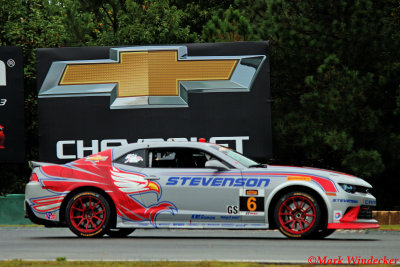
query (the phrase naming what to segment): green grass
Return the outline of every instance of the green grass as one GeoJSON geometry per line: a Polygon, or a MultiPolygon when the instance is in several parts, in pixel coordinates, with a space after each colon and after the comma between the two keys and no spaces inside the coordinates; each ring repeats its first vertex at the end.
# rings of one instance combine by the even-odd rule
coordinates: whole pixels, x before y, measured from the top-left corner
{"type": "MultiPolygon", "coordinates": [[[[209,261],[195,262],[131,262],[108,262],[98,261],[86,262],[78,261],[74,262],[62,261],[28,261],[14,260],[12,261],[8,261],[0,262],[0,266],[13,267],[21,267],[19,266],[28,267],[43,267],[41,266],[49,267],[53,266],[72,267],[90,267],[94,266],[111,267],[126,267],[124,266],[133,267],[226,267],[224,266],[231,267],[295,267],[316,266],[318,265],[309,265],[305,264],[301,265],[297,264],[286,265],[278,264],[268,264],[250,263],[242,262],[238,263],[234,262],[213,262],[209,261]]],[[[390,265],[368,265],[368,267],[377,267],[388,266],[390,265]]],[[[341,265],[329,265],[332,266],[343,266],[341,265]]]]}
{"type": "Polygon", "coordinates": [[[400,224],[395,224],[393,225],[380,225],[379,231],[380,230],[391,230],[400,231],[400,224]]]}
{"type": "Polygon", "coordinates": [[[61,261],[39,261],[35,262],[29,261],[14,260],[12,261],[8,261],[0,262],[0,266],[13,267],[18,267],[22,266],[31,267],[43,267],[41,266],[49,267],[53,266],[72,267],[90,267],[94,266],[111,267],[126,267],[124,266],[133,267],[226,267],[270,267],[300,267],[306,265],[272,265],[268,264],[248,263],[242,262],[238,263],[230,262],[212,262],[208,261],[198,262],[167,262],[163,261],[157,262],[108,262],[99,261],[85,262],[79,261],[75,262],[61,261]]]}
{"type": "Polygon", "coordinates": [[[44,227],[43,225],[29,224],[19,225],[15,225],[1,224],[0,227],[44,227]]]}

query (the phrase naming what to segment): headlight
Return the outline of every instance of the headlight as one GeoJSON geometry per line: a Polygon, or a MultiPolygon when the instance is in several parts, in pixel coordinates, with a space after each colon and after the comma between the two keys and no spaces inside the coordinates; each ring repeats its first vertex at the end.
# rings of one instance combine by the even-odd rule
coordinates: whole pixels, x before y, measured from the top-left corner
{"type": "Polygon", "coordinates": [[[339,183],[339,184],[343,190],[349,193],[353,193],[357,192],[362,193],[369,193],[370,189],[370,188],[362,186],[359,186],[348,184],[339,183]]]}
{"type": "Polygon", "coordinates": [[[339,184],[342,188],[345,191],[349,193],[355,193],[356,191],[356,186],[349,184],[343,184],[339,183],[339,184]]]}

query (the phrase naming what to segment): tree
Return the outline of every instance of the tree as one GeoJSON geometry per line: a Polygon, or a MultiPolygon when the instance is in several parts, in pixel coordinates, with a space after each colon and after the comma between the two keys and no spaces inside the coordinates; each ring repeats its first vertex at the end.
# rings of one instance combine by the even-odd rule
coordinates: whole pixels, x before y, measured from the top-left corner
{"type": "Polygon", "coordinates": [[[248,40],[252,35],[252,28],[249,19],[240,11],[230,6],[227,10],[223,11],[223,10],[214,11],[213,15],[203,28],[202,35],[203,40],[210,42],[223,41],[241,41],[248,40]]]}
{"type": "Polygon", "coordinates": [[[132,45],[182,43],[196,41],[196,34],[190,34],[190,28],[184,24],[182,20],[184,13],[175,6],[171,5],[169,1],[157,0],[148,1],[144,0],[139,1],[127,0],[99,1],[95,2],[91,1],[84,1],[78,2],[69,0],[65,0],[64,3],[66,10],[65,24],[69,30],[69,43],[80,45],[132,45]]]}
{"type": "MultiPolygon", "coordinates": [[[[336,1],[303,1],[268,0],[258,1],[260,6],[264,5],[264,19],[251,21],[252,25],[257,25],[256,34],[262,39],[271,41],[271,83],[273,102],[273,117],[276,160],[295,164],[312,165],[346,171],[365,178],[377,186],[382,195],[386,184],[394,183],[399,172],[395,162],[399,160],[398,154],[400,135],[398,106],[400,77],[398,74],[400,65],[399,38],[399,2],[390,0],[382,1],[361,0],[355,1],[340,0],[336,1]]],[[[383,206],[388,205],[393,199],[385,198],[383,206]]]]}

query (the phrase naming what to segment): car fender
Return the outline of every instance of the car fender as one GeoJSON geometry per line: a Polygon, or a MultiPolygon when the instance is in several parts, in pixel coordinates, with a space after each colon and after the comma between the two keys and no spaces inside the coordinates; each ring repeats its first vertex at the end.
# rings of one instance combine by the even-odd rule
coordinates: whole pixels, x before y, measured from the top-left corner
{"type": "Polygon", "coordinates": [[[318,186],[313,183],[306,181],[288,181],[288,182],[281,184],[273,189],[271,192],[269,192],[265,200],[265,209],[266,223],[269,224],[268,218],[269,210],[276,208],[270,206],[273,199],[279,193],[286,188],[294,186],[299,186],[306,187],[312,190],[318,194],[323,200],[325,205],[327,209],[327,214],[329,219],[331,217],[331,213],[332,207],[328,197],[324,191],[318,186]]]}

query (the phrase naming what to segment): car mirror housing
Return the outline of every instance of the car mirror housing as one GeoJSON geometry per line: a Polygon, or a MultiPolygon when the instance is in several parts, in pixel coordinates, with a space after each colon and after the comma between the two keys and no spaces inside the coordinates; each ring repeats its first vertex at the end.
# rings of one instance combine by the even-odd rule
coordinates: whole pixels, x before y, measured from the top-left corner
{"type": "Polygon", "coordinates": [[[219,161],[214,159],[215,160],[209,160],[205,163],[205,167],[208,168],[213,168],[219,170],[228,170],[227,166],[223,164],[223,163],[219,161]]]}

